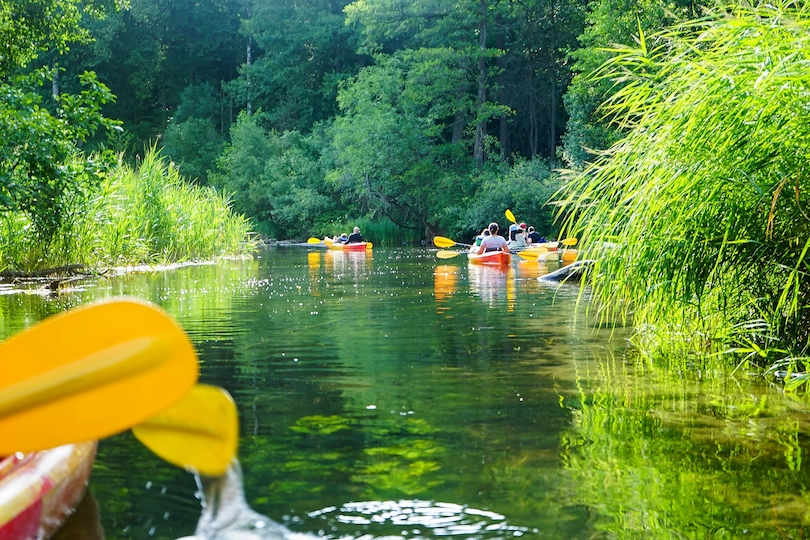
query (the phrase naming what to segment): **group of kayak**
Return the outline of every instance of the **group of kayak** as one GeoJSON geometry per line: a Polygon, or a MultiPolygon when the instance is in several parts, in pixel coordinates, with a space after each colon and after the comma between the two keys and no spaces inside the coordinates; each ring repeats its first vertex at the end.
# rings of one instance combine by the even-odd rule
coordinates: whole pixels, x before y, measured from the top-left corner
{"type": "Polygon", "coordinates": [[[509,228],[509,241],[498,234],[499,228],[497,223],[493,222],[476,237],[474,244],[470,246],[467,255],[471,264],[505,265],[510,263],[512,253],[525,253],[524,259],[543,260],[548,253],[558,251],[559,242],[548,242],[531,228],[528,233],[525,223],[515,224],[509,228]]]}

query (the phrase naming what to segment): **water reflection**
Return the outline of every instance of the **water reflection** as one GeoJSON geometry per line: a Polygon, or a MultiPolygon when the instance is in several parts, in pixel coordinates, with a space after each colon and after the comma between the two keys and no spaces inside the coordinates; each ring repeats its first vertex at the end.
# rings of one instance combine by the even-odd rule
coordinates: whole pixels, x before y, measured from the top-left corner
{"type": "Polygon", "coordinates": [[[434,295],[437,306],[436,305],[437,314],[452,317],[448,313],[450,310],[450,304],[448,301],[456,291],[456,286],[459,275],[459,267],[454,265],[438,265],[434,271],[434,295]]]}
{"type": "MultiPolygon", "coordinates": [[[[472,264],[468,264],[468,275],[470,287],[474,294],[490,306],[496,306],[507,294],[507,284],[510,280],[510,275],[513,271],[511,266],[478,265],[472,264]]],[[[510,298],[514,300],[514,292],[511,290],[510,298]]]]}
{"type": "MultiPolygon", "coordinates": [[[[434,253],[419,249],[375,250],[374,258],[288,248],[265,251],[256,259],[98,280],[95,287],[59,296],[0,295],[0,331],[7,336],[45,316],[99,298],[128,293],[163,305],[188,330],[201,359],[201,381],[225,387],[237,401],[242,429],[239,456],[245,470],[245,500],[250,508],[297,533],[335,537],[390,536],[501,538],[518,533],[530,538],[676,538],[800,537],[809,515],[807,465],[809,416],[777,390],[711,371],[696,358],[659,366],[628,355],[625,329],[598,334],[584,309],[577,309],[577,285],[544,287],[534,278],[542,264],[515,260],[510,269],[469,267],[463,259],[439,266],[434,253]],[[440,525],[444,517],[461,526],[440,525]]],[[[194,533],[200,516],[199,493],[190,475],[161,462],[126,432],[101,442],[90,486],[108,539],[171,539],[194,533]]]]}

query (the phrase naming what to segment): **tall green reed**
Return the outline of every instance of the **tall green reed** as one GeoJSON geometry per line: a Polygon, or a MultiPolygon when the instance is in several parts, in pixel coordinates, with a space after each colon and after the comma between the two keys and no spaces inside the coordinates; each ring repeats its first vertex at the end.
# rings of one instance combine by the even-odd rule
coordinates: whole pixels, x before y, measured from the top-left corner
{"type": "Polygon", "coordinates": [[[31,225],[23,215],[5,214],[0,221],[0,267],[27,270],[77,263],[98,267],[145,263],[163,263],[210,259],[221,256],[246,254],[254,249],[254,243],[247,238],[252,224],[243,216],[232,212],[229,198],[216,190],[186,183],[172,164],[152,148],[135,168],[120,162],[88,196],[75,199],[70,216],[45,253],[41,252],[28,233],[31,225]]]}
{"type": "Polygon", "coordinates": [[[650,37],[640,33],[637,47],[613,50],[614,57],[593,76],[612,79],[619,89],[602,110],[627,135],[581,172],[568,172],[558,199],[565,235],[579,235],[584,256],[598,258],[591,281],[597,308],[605,318],[632,317],[638,329],[637,341],[654,352],[717,354],[730,351],[745,360],[803,370],[810,343],[810,281],[806,278],[810,237],[810,182],[806,174],[810,143],[810,20],[804,3],[780,2],[751,7],[734,5],[650,37]]]}

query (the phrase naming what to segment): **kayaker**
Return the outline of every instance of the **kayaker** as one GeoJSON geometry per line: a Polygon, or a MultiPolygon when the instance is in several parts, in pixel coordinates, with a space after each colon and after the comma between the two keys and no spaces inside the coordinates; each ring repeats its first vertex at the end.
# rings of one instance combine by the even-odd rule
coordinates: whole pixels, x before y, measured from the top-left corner
{"type": "Polygon", "coordinates": [[[510,236],[509,245],[510,249],[519,249],[527,247],[526,234],[526,224],[521,222],[513,232],[510,228],[510,236]]]}
{"type": "Polygon", "coordinates": [[[490,234],[489,229],[485,228],[475,239],[474,244],[470,246],[469,251],[473,253],[476,253],[484,237],[489,236],[490,234]]]}
{"type": "Polygon", "coordinates": [[[537,232],[533,226],[529,226],[528,230],[527,239],[530,243],[534,243],[534,244],[542,242],[542,236],[537,232]]]}
{"type": "Polygon", "coordinates": [[[483,238],[477,252],[477,254],[488,252],[501,250],[509,254],[509,248],[506,240],[498,234],[499,227],[497,223],[493,222],[488,227],[489,235],[483,238]]]}
{"type": "Polygon", "coordinates": [[[335,243],[337,243],[344,244],[348,242],[348,237],[347,233],[342,233],[340,236],[335,239],[335,243]]]}
{"type": "Polygon", "coordinates": [[[346,243],[360,243],[364,242],[364,240],[359,227],[355,226],[353,230],[353,234],[349,236],[346,243]]]}

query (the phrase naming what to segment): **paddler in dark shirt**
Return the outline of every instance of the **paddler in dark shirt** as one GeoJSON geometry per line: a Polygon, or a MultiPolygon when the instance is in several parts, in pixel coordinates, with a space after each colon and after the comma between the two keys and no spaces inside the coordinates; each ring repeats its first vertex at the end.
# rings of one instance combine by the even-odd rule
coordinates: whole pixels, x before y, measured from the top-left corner
{"type": "Polygon", "coordinates": [[[348,239],[347,243],[351,244],[352,243],[360,243],[364,242],[364,240],[359,227],[354,227],[353,233],[348,237],[348,239]]]}

